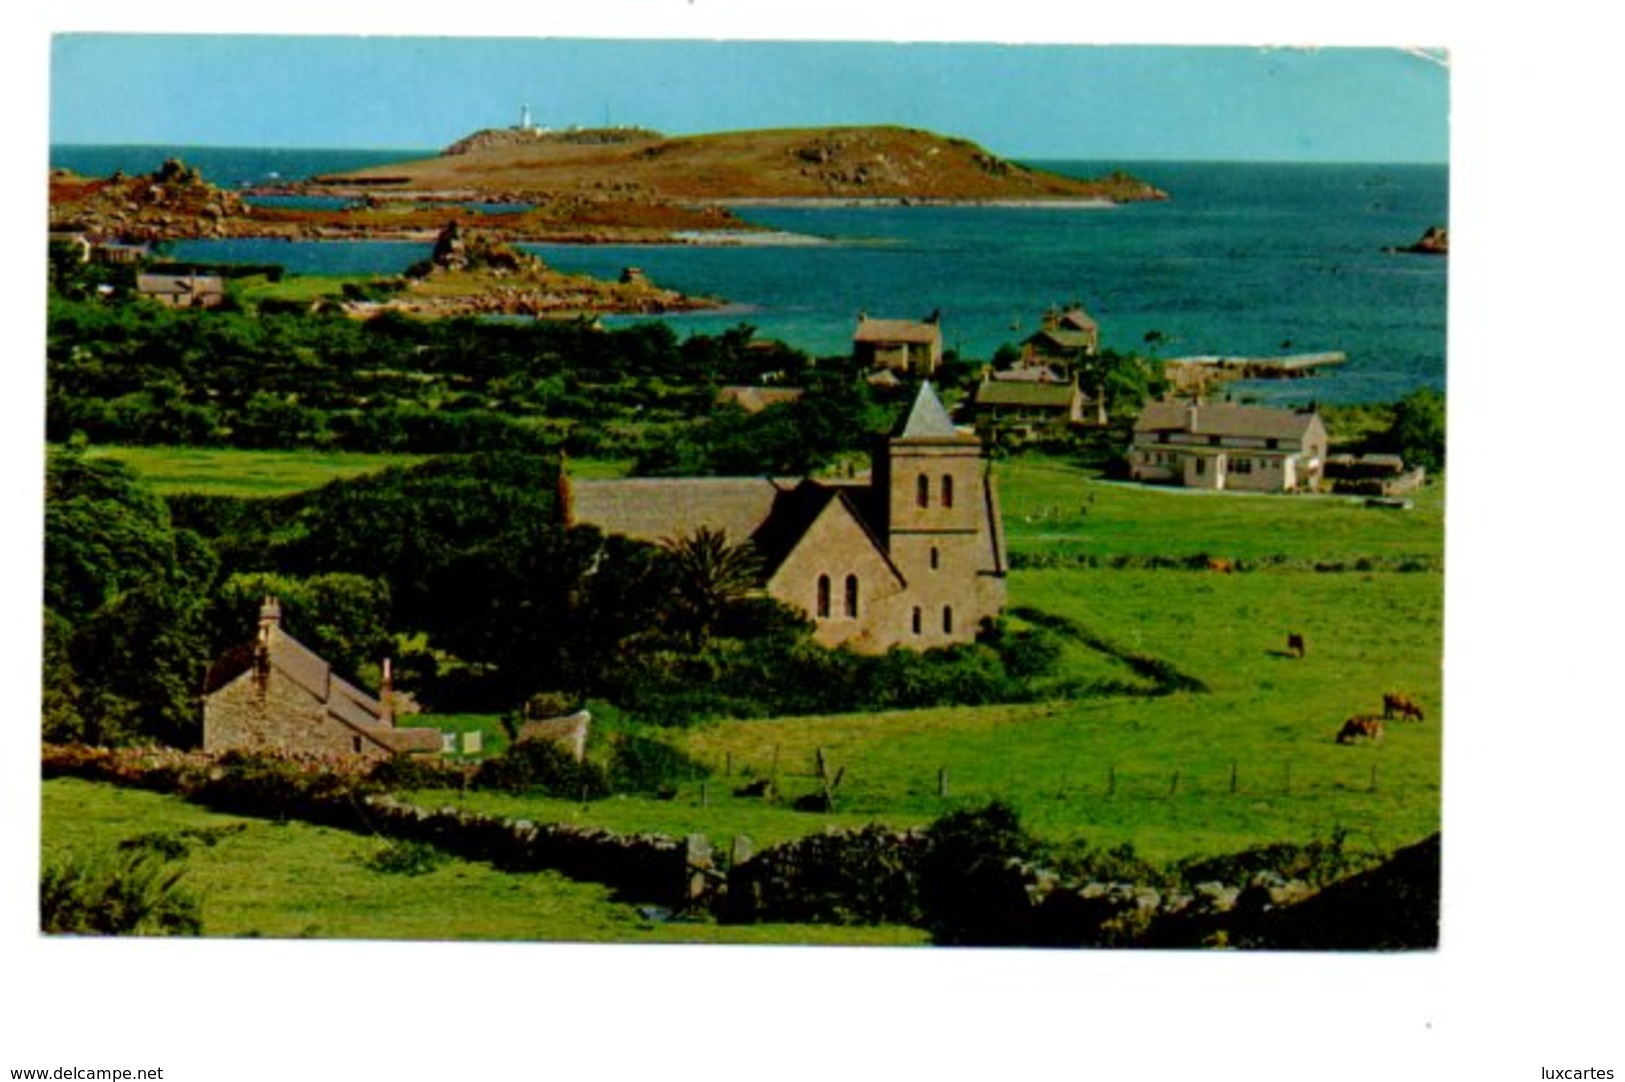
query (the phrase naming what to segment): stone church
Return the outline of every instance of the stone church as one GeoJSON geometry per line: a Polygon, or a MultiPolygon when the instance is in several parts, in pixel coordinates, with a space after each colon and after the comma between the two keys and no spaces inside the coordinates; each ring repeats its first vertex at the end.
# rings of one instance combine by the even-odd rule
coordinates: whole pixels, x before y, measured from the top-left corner
{"type": "Polygon", "coordinates": [[[982,620],[997,615],[1004,605],[1007,564],[998,498],[981,440],[956,428],[930,384],[923,384],[904,422],[877,446],[869,479],[851,481],[769,478],[570,480],[566,505],[569,521],[652,542],[691,536],[702,527],[722,532],[729,542],[751,542],[764,560],[766,594],[805,613],[814,623],[818,643],[875,653],[897,646],[919,649],[972,641],[982,620]]]}

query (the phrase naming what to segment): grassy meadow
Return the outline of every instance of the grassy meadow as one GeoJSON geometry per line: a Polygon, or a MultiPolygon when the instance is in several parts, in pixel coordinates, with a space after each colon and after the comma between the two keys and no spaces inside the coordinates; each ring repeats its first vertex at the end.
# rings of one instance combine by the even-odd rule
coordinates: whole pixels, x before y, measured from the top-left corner
{"type": "MultiPolygon", "coordinates": [[[[1307,842],[1343,830],[1355,848],[1387,851],[1437,831],[1440,822],[1444,492],[1438,483],[1416,494],[1413,511],[1378,509],[1347,499],[1180,492],[1111,483],[1060,459],[1002,459],[997,466],[1009,550],[1017,564],[1009,579],[1010,609],[1063,618],[1088,636],[1066,636],[1056,679],[1119,680],[1134,694],[866,715],[732,720],[672,732],[670,739],[716,772],[682,785],[673,800],[618,796],[588,804],[486,792],[417,794],[425,803],[459,805],[525,818],[675,834],[748,835],[761,847],[833,826],[922,825],[944,812],[1002,798],[1018,807],[1025,825],[1045,838],[1133,848],[1160,862],[1282,841],[1307,842]],[[1352,713],[1378,713],[1386,691],[1407,692],[1428,711],[1425,723],[1392,722],[1381,745],[1338,746],[1333,735],[1352,713]],[[845,768],[834,814],[798,813],[790,802],[817,787],[814,765],[820,748],[832,770],[845,768]],[[1164,694],[1124,661],[1129,656],[1157,659],[1207,688],[1164,694]],[[1107,565],[1118,558],[1204,556],[1241,562],[1239,571],[1107,565]],[[732,795],[734,788],[769,774],[777,780],[777,801],[732,795]],[[1294,631],[1308,640],[1301,660],[1285,649],[1294,631]]],[[[653,926],[594,887],[544,875],[516,877],[453,861],[417,877],[381,875],[364,864],[379,842],[314,827],[251,822],[238,834],[190,857],[192,881],[206,891],[209,934],[657,940],[694,936],[808,942],[822,931],[653,926]]],[[[406,460],[401,457],[108,448],[164,492],[282,493],[406,460]]],[[[45,787],[45,853],[220,818],[165,797],[55,780],[45,787]]],[[[492,718],[458,716],[447,727],[495,729],[492,718]]],[[[620,463],[571,464],[585,473],[613,474],[620,463]]],[[[912,941],[910,933],[878,928],[874,941],[912,941]]]]}
{"type": "Polygon", "coordinates": [[[183,887],[201,896],[203,935],[223,937],[574,941],[636,943],[728,942],[743,943],[797,942],[843,944],[908,945],[924,943],[924,933],[908,928],[737,926],[651,920],[598,884],[580,883],[551,872],[506,874],[486,865],[447,858],[421,874],[381,871],[372,863],[388,842],[300,822],[276,822],[214,813],[169,796],[70,779],[44,782],[42,863],[47,866],[73,853],[105,852],[130,839],[156,834],[185,845],[183,887]]]}
{"type": "Polygon", "coordinates": [[[219,448],[120,446],[93,447],[88,454],[115,459],[128,465],[160,494],[187,492],[245,498],[282,496],[317,487],[330,481],[363,475],[395,465],[409,465],[423,460],[423,456],[301,451],[254,451],[219,448]]]}

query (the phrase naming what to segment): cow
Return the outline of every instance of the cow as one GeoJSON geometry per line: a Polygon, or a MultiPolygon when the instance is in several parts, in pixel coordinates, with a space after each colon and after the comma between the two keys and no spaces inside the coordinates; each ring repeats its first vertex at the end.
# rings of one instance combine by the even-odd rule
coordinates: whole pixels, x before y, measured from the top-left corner
{"type": "Polygon", "coordinates": [[[1306,645],[1304,636],[1300,633],[1294,632],[1288,634],[1287,649],[1294,657],[1301,659],[1306,655],[1306,645]]]}
{"type": "Polygon", "coordinates": [[[1404,720],[1424,721],[1425,717],[1423,710],[1416,702],[1406,695],[1398,693],[1386,693],[1383,697],[1384,711],[1383,718],[1392,718],[1397,717],[1404,720]]]}
{"type": "Polygon", "coordinates": [[[1209,557],[1206,566],[1208,571],[1224,574],[1229,574],[1234,573],[1235,569],[1234,561],[1228,559],[1209,557]]]}
{"type": "Polygon", "coordinates": [[[1351,744],[1360,739],[1366,739],[1373,743],[1381,743],[1385,729],[1383,719],[1371,716],[1353,716],[1346,720],[1336,737],[1336,742],[1340,744],[1351,744]]]}

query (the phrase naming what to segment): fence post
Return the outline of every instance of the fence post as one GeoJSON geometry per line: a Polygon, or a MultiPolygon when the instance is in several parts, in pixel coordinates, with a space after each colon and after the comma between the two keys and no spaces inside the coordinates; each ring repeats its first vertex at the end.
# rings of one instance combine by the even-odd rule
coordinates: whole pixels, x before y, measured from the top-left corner
{"type": "Polygon", "coordinates": [[[1115,796],[1116,782],[1115,764],[1109,764],[1107,796],[1115,796]]]}
{"type": "Polygon", "coordinates": [[[949,794],[948,772],[946,767],[939,767],[938,776],[938,794],[939,798],[946,798],[949,794]]]}
{"type": "Polygon", "coordinates": [[[1377,792],[1377,764],[1373,763],[1370,770],[1369,792],[1377,792]]]}
{"type": "Polygon", "coordinates": [[[703,808],[708,807],[708,785],[707,781],[702,780],[700,784],[700,806],[703,808]]]}
{"type": "Polygon", "coordinates": [[[1290,795],[1292,786],[1291,771],[1291,764],[1289,760],[1285,765],[1285,778],[1284,789],[1285,795],[1290,795]]]}
{"type": "Polygon", "coordinates": [[[1173,797],[1177,792],[1180,775],[1180,773],[1177,769],[1172,776],[1169,792],[1169,796],[1173,797]]]}
{"type": "Polygon", "coordinates": [[[1230,794],[1235,795],[1238,790],[1238,779],[1237,762],[1233,759],[1230,774],[1230,794]]]}

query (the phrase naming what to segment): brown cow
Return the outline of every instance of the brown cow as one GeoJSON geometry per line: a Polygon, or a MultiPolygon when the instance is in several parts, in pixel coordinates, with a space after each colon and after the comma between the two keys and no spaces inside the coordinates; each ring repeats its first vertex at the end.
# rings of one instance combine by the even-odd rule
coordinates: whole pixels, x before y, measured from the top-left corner
{"type": "Polygon", "coordinates": [[[1359,739],[1366,739],[1373,743],[1381,743],[1385,729],[1383,719],[1370,716],[1354,716],[1347,719],[1336,737],[1336,742],[1340,744],[1351,744],[1359,739]]]}
{"type": "Polygon", "coordinates": [[[1393,718],[1397,716],[1404,720],[1424,721],[1425,717],[1423,710],[1416,702],[1406,695],[1398,693],[1386,693],[1383,697],[1384,711],[1383,718],[1393,718]]]}
{"type": "Polygon", "coordinates": [[[1288,651],[1301,660],[1306,655],[1306,645],[1304,636],[1300,633],[1293,632],[1288,635],[1287,646],[1288,651]]]}

